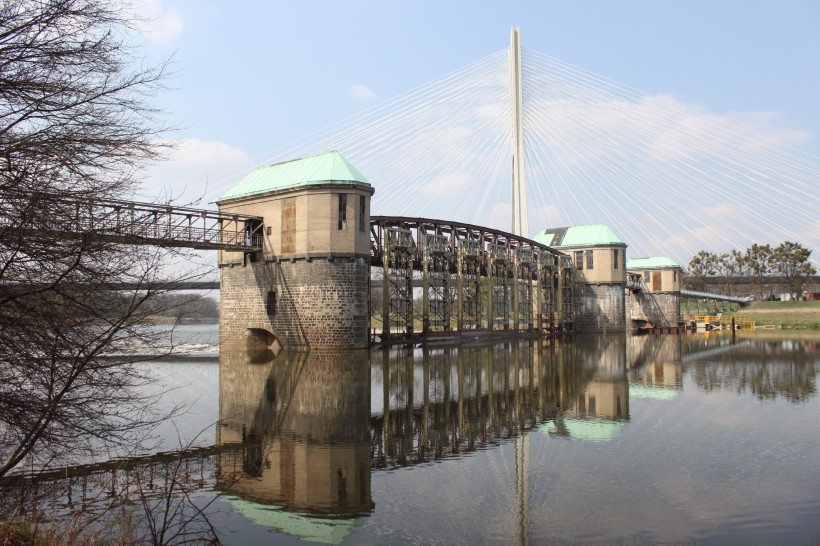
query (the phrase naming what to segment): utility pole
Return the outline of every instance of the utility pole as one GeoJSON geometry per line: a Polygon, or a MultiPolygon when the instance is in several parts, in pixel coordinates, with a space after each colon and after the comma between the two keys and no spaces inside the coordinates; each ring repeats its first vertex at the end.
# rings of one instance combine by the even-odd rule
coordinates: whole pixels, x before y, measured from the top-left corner
{"type": "Polygon", "coordinates": [[[528,223],[524,160],[523,109],[523,95],[520,27],[512,27],[511,32],[511,43],[509,57],[510,89],[512,122],[511,126],[512,136],[512,233],[524,237],[528,237],[528,223]]]}

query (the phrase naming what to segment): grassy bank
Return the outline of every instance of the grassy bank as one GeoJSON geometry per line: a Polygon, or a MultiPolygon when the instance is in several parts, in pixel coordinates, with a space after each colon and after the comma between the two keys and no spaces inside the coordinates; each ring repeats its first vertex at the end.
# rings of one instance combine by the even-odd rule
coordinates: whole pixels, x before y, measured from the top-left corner
{"type": "Polygon", "coordinates": [[[739,319],[746,318],[755,321],[757,327],[770,326],[779,327],[783,329],[801,329],[820,330],[820,301],[772,301],[768,302],[755,302],[734,312],[722,313],[723,317],[735,316],[739,319]]]}

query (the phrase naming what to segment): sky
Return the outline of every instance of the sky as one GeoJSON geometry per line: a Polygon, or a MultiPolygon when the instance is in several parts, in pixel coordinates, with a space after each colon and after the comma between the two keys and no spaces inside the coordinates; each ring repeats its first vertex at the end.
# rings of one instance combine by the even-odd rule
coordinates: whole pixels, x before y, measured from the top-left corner
{"type": "Polygon", "coordinates": [[[168,123],[179,128],[167,136],[181,144],[166,163],[151,168],[145,198],[161,194],[213,201],[212,189],[220,181],[262,164],[264,154],[509,46],[510,26],[521,26],[523,46],[650,94],[667,96],[712,112],[747,119],[764,119],[768,128],[801,135],[789,144],[820,158],[820,3],[815,0],[660,2],[656,1],[408,2],[364,1],[328,2],[290,1],[140,0],[141,12],[154,20],[142,29],[149,61],[172,57],[175,75],[158,101],[166,110],[168,123]]]}

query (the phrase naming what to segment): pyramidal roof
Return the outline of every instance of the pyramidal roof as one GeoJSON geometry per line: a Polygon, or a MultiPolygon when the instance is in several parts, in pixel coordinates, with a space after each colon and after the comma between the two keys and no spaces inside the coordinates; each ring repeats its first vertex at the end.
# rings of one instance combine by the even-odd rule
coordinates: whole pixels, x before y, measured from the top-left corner
{"type": "Polygon", "coordinates": [[[548,228],[538,233],[534,238],[535,241],[554,248],[611,245],[615,244],[620,245],[625,245],[625,243],[619,239],[617,235],[604,224],[596,224],[592,225],[575,226],[558,228],[548,228]]]}
{"type": "Polygon", "coordinates": [[[371,186],[364,176],[343,157],[339,152],[334,150],[330,152],[305,158],[275,164],[257,169],[219,198],[217,202],[305,186],[334,184],[371,186]]]}
{"type": "Polygon", "coordinates": [[[681,269],[680,265],[670,258],[665,256],[659,257],[631,258],[626,261],[627,269],[650,269],[673,268],[681,269]]]}

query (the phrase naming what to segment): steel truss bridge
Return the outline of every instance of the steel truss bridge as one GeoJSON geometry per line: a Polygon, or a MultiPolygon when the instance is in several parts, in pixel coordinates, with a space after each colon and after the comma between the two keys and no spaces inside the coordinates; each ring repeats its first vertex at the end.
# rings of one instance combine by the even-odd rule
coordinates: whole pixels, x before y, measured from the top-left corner
{"type": "Polygon", "coordinates": [[[565,330],[572,327],[573,307],[572,263],[569,257],[547,246],[518,235],[475,225],[422,218],[373,216],[371,220],[371,266],[382,266],[381,296],[371,298],[371,311],[381,311],[382,325],[381,342],[416,338],[420,328],[422,337],[437,332],[475,330],[504,330],[538,332],[565,330]],[[414,291],[421,279],[421,311],[415,310],[414,291]]]}
{"type": "Polygon", "coordinates": [[[205,250],[244,251],[262,251],[262,219],[258,217],[233,214],[224,214],[210,210],[170,205],[101,199],[85,199],[38,192],[4,194],[0,200],[0,227],[11,228],[19,227],[29,235],[44,234],[57,234],[63,237],[86,237],[127,244],[181,247],[205,250]]]}

